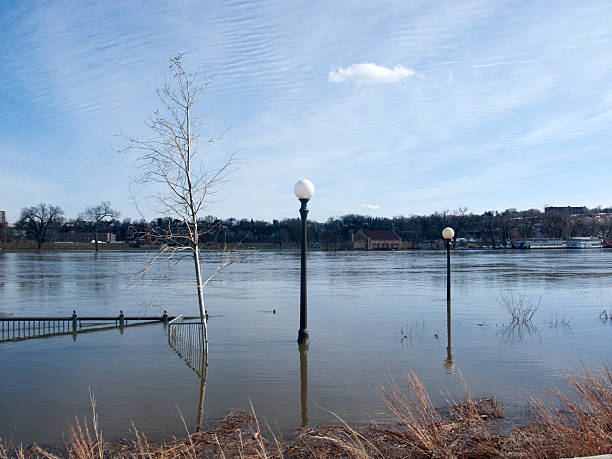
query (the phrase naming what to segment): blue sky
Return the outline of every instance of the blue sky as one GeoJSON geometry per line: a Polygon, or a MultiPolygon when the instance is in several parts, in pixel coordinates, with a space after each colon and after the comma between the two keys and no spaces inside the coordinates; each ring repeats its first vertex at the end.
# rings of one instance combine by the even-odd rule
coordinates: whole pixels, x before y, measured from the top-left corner
{"type": "Polygon", "coordinates": [[[126,217],[138,217],[129,196],[135,156],[116,153],[120,133],[146,134],[144,122],[157,106],[155,90],[164,79],[169,57],[183,52],[186,67],[214,73],[214,80],[200,106],[207,118],[203,134],[213,136],[230,128],[210,154],[212,164],[225,153],[239,152],[244,165],[231,177],[207,212],[222,217],[277,219],[298,216],[293,186],[299,178],[309,178],[316,186],[310,217],[319,220],[351,212],[383,216],[419,214],[465,206],[472,212],[513,207],[522,209],[552,205],[612,206],[609,177],[612,139],[612,3],[605,1],[504,2],[500,1],[295,1],[230,1],[136,2],[18,2],[0,1],[0,75],[0,209],[6,210],[9,221],[16,221],[21,208],[43,201],[62,206],[69,217],[74,217],[86,207],[106,199],[126,217]]]}

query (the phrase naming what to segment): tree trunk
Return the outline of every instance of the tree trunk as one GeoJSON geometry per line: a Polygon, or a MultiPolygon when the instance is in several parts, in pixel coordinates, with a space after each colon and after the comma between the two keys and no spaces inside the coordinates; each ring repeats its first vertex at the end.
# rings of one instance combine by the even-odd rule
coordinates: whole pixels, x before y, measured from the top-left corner
{"type": "Polygon", "coordinates": [[[490,227],[489,231],[492,245],[493,250],[494,249],[496,249],[495,242],[494,233],[493,235],[493,231],[490,227]]]}

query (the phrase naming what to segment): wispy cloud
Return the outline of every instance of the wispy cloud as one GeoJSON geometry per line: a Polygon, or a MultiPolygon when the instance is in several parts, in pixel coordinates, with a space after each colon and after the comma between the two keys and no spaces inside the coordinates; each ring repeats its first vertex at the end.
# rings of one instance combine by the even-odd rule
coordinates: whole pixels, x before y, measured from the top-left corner
{"type": "Polygon", "coordinates": [[[405,78],[412,77],[416,75],[415,71],[398,64],[392,68],[377,65],[373,63],[360,63],[358,64],[353,64],[345,68],[340,68],[330,71],[328,75],[328,81],[335,83],[351,82],[359,85],[364,84],[395,83],[405,78]]]}
{"type": "Polygon", "coordinates": [[[365,203],[360,205],[361,208],[371,210],[377,210],[381,209],[381,206],[376,204],[371,204],[365,203]]]}
{"type": "Polygon", "coordinates": [[[42,200],[61,205],[69,216],[77,215],[94,195],[109,201],[126,216],[135,215],[129,200],[129,175],[133,157],[113,154],[120,132],[145,136],[144,122],[157,106],[155,89],[165,76],[167,58],[182,51],[189,67],[216,75],[198,108],[204,118],[203,137],[213,136],[232,126],[220,143],[207,149],[213,161],[224,152],[239,151],[246,162],[207,211],[217,215],[272,219],[295,214],[294,182],[305,175],[318,186],[309,217],[321,220],[341,212],[396,215],[467,206],[472,210],[540,205],[545,202],[574,202],[580,189],[587,205],[597,204],[609,181],[604,168],[593,168],[610,150],[609,126],[612,121],[612,32],[612,6],[604,2],[570,2],[552,10],[536,2],[527,6],[496,0],[417,2],[353,2],[341,0],[327,6],[323,15],[319,4],[306,1],[227,2],[212,0],[205,5],[189,1],[182,8],[128,3],[119,15],[112,3],[100,2],[94,7],[74,10],[68,2],[19,2],[19,7],[0,7],[0,40],[10,44],[0,61],[0,74],[6,75],[0,95],[0,115],[3,119],[0,178],[0,194],[16,197],[3,204],[12,217],[22,208],[42,200]],[[87,193],[69,193],[67,183],[87,193]],[[366,207],[383,202],[381,209],[366,207]]]}
{"type": "Polygon", "coordinates": [[[474,64],[469,67],[474,68],[480,68],[497,67],[502,66],[521,65],[532,64],[533,62],[534,61],[527,60],[523,60],[521,61],[507,61],[493,62],[477,64],[474,64]]]}

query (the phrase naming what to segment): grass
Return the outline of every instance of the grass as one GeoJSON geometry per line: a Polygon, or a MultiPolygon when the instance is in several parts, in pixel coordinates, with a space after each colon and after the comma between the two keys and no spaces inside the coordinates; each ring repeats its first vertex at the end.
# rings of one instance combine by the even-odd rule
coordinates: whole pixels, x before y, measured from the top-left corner
{"type": "Polygon", "coordinates": [[[475,399],[460,374],[463,389],[457,401],[449,397],[447,410],[436,409],[421,381],[412,371],[401,384],[391,380],[379,393],[381,401],[394,419],[384,424],[355,427],[347,424],[334,414],[341,425],[301,428],[293,441],[285,442],[266,425],[262,427],[253,410],[251,414],[235,411],[218,423],[216,428],[203,432],[190,433],[186,427],[186,435],[161,444],[150,444],[145,435],[132,428],[131,439],[113,444],[104,441],[97,420],[95,400],[91,395],[92,415],[91,421],[77,419],[65,438],[65,449],[60,455],[35,446],[8,448],[0,443],[0,459],[41,457],[48,458],[68,457],[73,459],[122,457],[131,458],[190,458],[209,457],[232,458],[323,458],[331,457],[359,458],[531,458],[542,459],[607,454],[612,453],[612,370],[606,365],[600,372],[583,367],[583,373],[565,375],[570,388],[569,394],[552,388],[546,401],[530,397],[527,419],[506,428],[500,428],[500,421],[504,416],[503,404],[495,397],[475,399]]]}

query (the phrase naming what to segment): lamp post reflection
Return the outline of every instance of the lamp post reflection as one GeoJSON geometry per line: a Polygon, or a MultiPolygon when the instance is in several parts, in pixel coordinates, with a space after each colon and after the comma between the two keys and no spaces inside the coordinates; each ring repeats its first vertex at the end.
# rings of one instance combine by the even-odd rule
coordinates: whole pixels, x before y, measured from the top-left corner
{"type": "Polygon", "coordinates": [[[444,361],[443,365],[446,370],[446,373],[450,374],[454,373],[455,364],[452,356],[451,325],[451,300],[447,298],[447,337],[446,358],[444,361]]]}
{"type": "Polygon", "coordinates": [[[301,427],[306,427],[308,423],[308,382],[307,355],[309,346],[308,341],[298,343],[298,347],[300,356],[300,372],[301,394],[301,427]]]}

